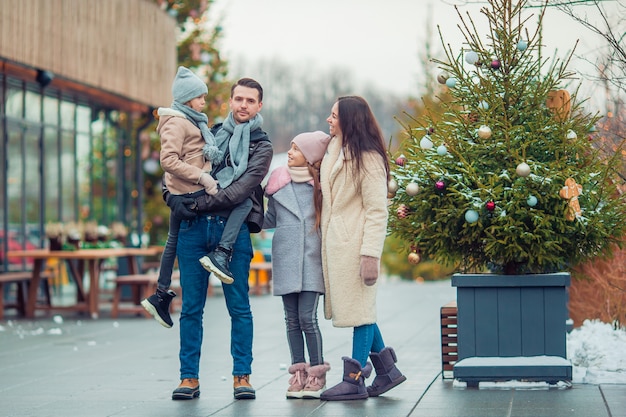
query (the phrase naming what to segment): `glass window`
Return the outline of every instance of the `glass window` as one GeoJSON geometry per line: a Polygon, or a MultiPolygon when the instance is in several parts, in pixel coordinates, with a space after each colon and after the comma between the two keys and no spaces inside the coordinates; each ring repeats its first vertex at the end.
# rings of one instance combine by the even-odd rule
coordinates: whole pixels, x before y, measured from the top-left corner
{"type": "Polygon", "coordinates": [[[26,224],[37,224],[39,220],[39,214],[41,209],[40,204],[41,200],[40,196],[41,178],[39,171],[41,153],[39,144],[40,130],[31,127],[26,130],[23,138],[25,147],[24,156],[24,185],[23,189],[25,201],[26,219],[26,224]]]}
{"type": "Polygon", "coordinates": [[[6,105],[6,114],[7,116],[21,119],[23,114],[23,91],[21,85],[17,86],[14,84],[8,84],[7,88],[6,105]]]}
{"type": "Polygon", "coordinates": [[[45,124],[57,126],[58,124],[59,104],[59,100],[55,97],[45,96],[43,100],[43,106],[44,110],[43,119],[45,124]]]}
{"type": "Polygon", "coordinates": [[[86,106],[82,105],[77,105],[76,110],[76,131],[82,133],[89,133],[89,126],[91,122],[91,116],[92,112],[90,108],[86,106]]]}
{"type": "Polygon", "coordinates": [[[76,136],[76,169],[78,185],[78,203],[80,207],[80,211],[83,217],[87,218],[91,216],[91,198],[92,194],[91,189],[91,174],[90,176],[92,159],[91,144],[89,135],[85,133],[79,132],[76,136]]]}
{"type": "Polygon", "coordinates": [[[22,144],[22,130],[15,125],[9,123],[7,127],[8,138],[7,143],[7,178],[6,182],[7,186],[8,218],[9,224],[22,224],[22,208],[24,200],[22,192],[24,181],[23,175],[24,175],[22,144]]]}
{"type": "Polygon", "coordinates": [[[66,101],[61,101],[61,107],[60,111],[61,121],[61,127],[65,129],[70,129],[75,130],[75,112],[76,106],[74,103],[66,101]]]}
{"type": "Polygon", "coordinates": [[[61,184],[60,180],[61,168],[61,161],[59,157],[58,136],[58,129],[49,127],[44,130],[44,174],[46,201],[45,210],[45,222],[55,222],[59,220],[60,216],[60,204],[61,184]]]}
{"type": "Polygon", "coordinates": [[[61,221],[78,221],[77,217],[76,196],[76,178],[77,174],[75,154],[75,144],[73,132],[63,131],[61,135],[61,147],[60,151],[61,173],[60,177],[62,185],[61,190],[61,221]]]}
{"type": "Polygon", "coordinates": [[[39,123],[41,120],[41,96],[38,94],[31,91],[25,91],[25,119],[32,122],[39,123]]]}

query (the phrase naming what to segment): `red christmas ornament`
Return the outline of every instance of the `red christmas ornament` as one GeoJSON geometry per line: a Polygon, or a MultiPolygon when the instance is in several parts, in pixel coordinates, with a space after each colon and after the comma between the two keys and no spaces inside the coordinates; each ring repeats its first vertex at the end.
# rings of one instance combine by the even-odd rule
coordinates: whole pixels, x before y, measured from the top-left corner
{"type": "Polygon", "coordinates": [[[409,213],[409,209],[406,205],[402,204],[400,204],[397,209],[397,212],[398,218],[403,219],[407,217],[409,213]]]}
{"type": "Polygon", "coordinates": [[[501,65],[500,61],[497,59],[493,59],[491,63],[491,68],[495,70],[496,70],[500,69],[501,65]]]}
{"type": "Polygon", "coordinates": [[[437,181],[435,185],[436,189],[441,191],[442,190],[445,188],[445,184],[444,181],[440,180],[441,181],[437,181]]]}
{"type": "Polygon", "coordinates": [[[490,201],[486,203],[486,206],[485,206],[488,211],[492,211],[494,210],[496,205],[495,204],[493,201],[490,201]]]}
{"type": "Polygon", "coordinates": [[[404,166],[405,160],[406,162],[406,157],[404,155],[400,155],[395,161],[395,163],[399,166],[404,166]]]}

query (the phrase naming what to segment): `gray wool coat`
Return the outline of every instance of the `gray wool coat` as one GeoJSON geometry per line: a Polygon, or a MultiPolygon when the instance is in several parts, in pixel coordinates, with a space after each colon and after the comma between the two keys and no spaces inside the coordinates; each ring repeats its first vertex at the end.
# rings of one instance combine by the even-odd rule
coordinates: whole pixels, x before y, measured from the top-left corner
{"type": "Polygon", "coordinates": [[[277,296],[305,291],[324,293],[324,283],[322,271],[321,250],[321,240],[319,228],[315,229],[315,214],[313,200],[313,186],[308,183],[297,183],[291,182],[287,167],[279,167],[272,172],[265,190],[268,198],[268,204],[264,219],[263,229],[275,228],[272,243],[272,268],[273,294],[277,296]]]}

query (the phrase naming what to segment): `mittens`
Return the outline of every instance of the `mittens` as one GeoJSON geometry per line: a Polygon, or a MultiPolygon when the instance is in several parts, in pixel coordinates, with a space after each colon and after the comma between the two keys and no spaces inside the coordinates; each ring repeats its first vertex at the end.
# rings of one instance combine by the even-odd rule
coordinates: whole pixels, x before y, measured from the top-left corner
{"type": "Polygon", "coordinates": [[[211,175],[207,173],[203,173],[200,177],[198,181],[198,183],[204,187],[205,189],[206,194],[212,195],[216,194],[218,190],[217,186],[217,182],[211,175]]]}
{"type": "Polygon", "coordinates": [[[362,278],[365,285],[370,286],[374,285],[376,283],[379,273],[379,258],[368,256],[361,256],[360,265],[360,274],[362,278]]]}

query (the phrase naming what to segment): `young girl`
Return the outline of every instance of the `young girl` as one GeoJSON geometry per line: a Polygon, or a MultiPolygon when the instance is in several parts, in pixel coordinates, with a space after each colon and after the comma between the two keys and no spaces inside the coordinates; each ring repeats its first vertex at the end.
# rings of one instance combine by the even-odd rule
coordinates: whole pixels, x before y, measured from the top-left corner
{"type": "Polygon", "coordinates": [[[287,166],[278,167],[271,173],[264,192],[269,199],[263,229],[276,228],[272,241],[273,295],[282,296],[284,308],[288,342],[291,354],[291,365],[288,370],[291,375],[286,398],[319,398],[325,388],[326,372],[331,368],[323,359],[321,334],[317,320],[317,311],[319,296],[324,293],[324,283],[322,274],[320,225],[321,213],[321,192],[319,184],[319,167],[330,137],[322,131],[298,134],[292,141],[288,156],[287,166]],[[306,364],[304,348],[305,339],[310,362],[306,364]]]}

